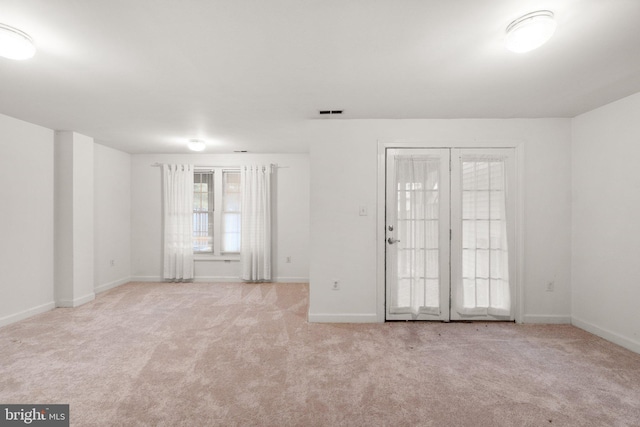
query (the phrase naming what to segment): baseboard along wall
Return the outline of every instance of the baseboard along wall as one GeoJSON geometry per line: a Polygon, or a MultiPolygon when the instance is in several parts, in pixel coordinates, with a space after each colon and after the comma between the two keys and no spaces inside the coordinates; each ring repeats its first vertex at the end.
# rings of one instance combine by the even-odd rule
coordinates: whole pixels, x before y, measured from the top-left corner
{"type": "Polygon", "coordinates": [[[122,285],[130,282],[131,281],[131,277],[126,277],[114,281],[96,286],[94,289],[95,294],[99,294],[106,291],[122,285]]]}
{"type": "Polygon", "coordinates": [[[604,328],[599,327],[585,320],[572,316],[571,321],[572,325],[591,333],[639,354],[640,354],[640,342],[621,335],[604,328]]]}
{"type": "Polygon", "coordinates": [[[55,302],[53,301],[31,308],[0,318],[0,327],[8,325],[28,318],[48,311],[53,310],[56,306],[55,302]]]}
{"type": "MultiPolygon", "coordinates": [[[[244,282],[239,277],[235,276],[198,276],[193,281],[197,283],[239,283],[244,282]]],[[[308,277],[276,277],[270,281],[274,283],[308,283],[309,281],[308,277]]],[[[164,282],[163,278],[159,276],[132,276],[129,281],[136,282],[164,282]]]]}
{"type": "Polygon", "coordinates": [[[571,324],[571,315],[524,315],[522,323],[529,324],[571,324]]]}
{"type": "Polygon", "coordinates": [[[70,300],[63,299],[56,301],[55,307],[59,307],[70,308],[77,307],[91,301],[95,299],[96,294],[93,292],[88,294],[81,297],[70,300]]]}

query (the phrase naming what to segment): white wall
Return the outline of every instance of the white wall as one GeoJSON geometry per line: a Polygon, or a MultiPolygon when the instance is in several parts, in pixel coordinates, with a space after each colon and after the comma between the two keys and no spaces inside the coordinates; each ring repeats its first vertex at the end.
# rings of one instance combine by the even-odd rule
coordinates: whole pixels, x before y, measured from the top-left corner
{"type": "MultiPolygon", "coordinates": [[[[143,281],[161,281],[162,265],[161,169],[150,165],[157,163],[189,163],[198,165],[231,166],[249,163],[273,163],[283,166],[278,169],[274,178],[276,184],[275,195],[276,206],[273,233],[275,251],[273,276],[275,281],[308,282],[309,248],[309,158],[307,154],[248,154],[208,155],[204,154],[192,155],[132,155],[131,160],[131,194],[132,280],[143,281]],[[291,263],[286,263],[287,256],[291,256],[291,263]]],[[[239,263],[235,261],[197,261],[195,265],[196,281],[214,281],[239,280],[239,263]]]]}
{"type": "Polygon", "coordinates": [[[376,259],[377,141],[399,141],[463,143],[506,141],[522,141],[524,148],[524,239],[524,321],[569,323],[570,319],[571,206],[570,197],[571,171],[570,145],[571,141],[571,123],[569,119],[462,119],[452,120],[317,120],[311,126],[308,136],[311,141],[311,206],[310,319],[320,321],[375,321],[377,304],[376,259]],[[360,205],[368,206],[369,216],[359,216],[358,209],[360,205]],[[339,291],[330,290],[334,278],[342,283],[339,291]],[[546,292],[546,284],[552,280],[555,285],[555,292],[546,292]]]}
{"type": "Polygon", "coordinates": [[[70,131],[56,131],[54,138],[55,164],[55,232],[54,237],[55,259],[55,272],[54,276],[56,305],[60,307],[76,307],[94,299],[94,214],[94,143],[92,138],[70,131]]]}
{"type": "Polygon", "coordinates": [[[573,121],[572,167],[573,171],[573,260],[572,264],[573,284],[573,296],[572,321],[576,325],[640,353],[640,166],[640,93],[639,93],[578,116],[573,121]]]}
{"type": "Polygon", "coordinates": [[[53,131],[36,125],[0,115],[0,212],[0,326],[52,309],[54,305],[54,254],[53,249],[54,227],[54,172],[53,131]]]}
{"type": "Polygon", "coordinates": [[[129,281],[131,273],[131,155],[99,144],[95,144],[93,169],[94,177],[94,282],[95,292],[102,292],[129,281]]]}

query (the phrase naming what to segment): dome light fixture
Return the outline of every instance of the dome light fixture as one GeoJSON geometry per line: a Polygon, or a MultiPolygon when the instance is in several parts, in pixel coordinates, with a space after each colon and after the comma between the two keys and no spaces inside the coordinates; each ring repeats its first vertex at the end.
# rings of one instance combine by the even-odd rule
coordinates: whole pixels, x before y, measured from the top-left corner
{"type": "Polygon", "coordinates": [[[192,139],[188,141],[187,145],[190,150],[194,151],[199,152],[203,151],[206,147],[206,145],[204,141],[197,139],[192,139]]]}
{"type": "Polygon", "coordinates": [[[556,28],[556,24],[553,12],[548,10],[541,10],[526,14],[510,23],[506,30],[505,44],[508,50],[518,53],[522,53],[530,51],[539,47],[549,40],[552,36],[556,28]]]}
{"type": "Polygon", "coordinates": [[[17,60],[21,60],[28,59],[34,56],[36,49],[32,39],[30,36],[22,31],[10,26],[0,23],[0,56],[10,59],[17,60]]]}

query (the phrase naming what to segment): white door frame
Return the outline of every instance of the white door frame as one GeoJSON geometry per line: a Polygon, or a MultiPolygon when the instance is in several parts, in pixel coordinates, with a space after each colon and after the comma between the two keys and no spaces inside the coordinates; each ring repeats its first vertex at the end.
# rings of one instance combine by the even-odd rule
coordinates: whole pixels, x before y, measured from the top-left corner
{"type": "Polygon", "coordinates": [[[511,148],[515,149],[516,162],[516,213],[515,224],[516,234],[515,238],[516,244],[514,257],[516,264],[514,316],[517,323],[522,323],[524,312],[523,274],[524,270],[524,141],[515,140],[499,141],[390,141],[378,140],[377,155],[378,159],[377,194],[377,218],[376,223],[377,231],[376,235],[377,249],[377,297],[376,316],[378,322],[385,322],[386,307],[385,268],[386,232],[385,214],[386,186],[386,148],[511,148]]]}

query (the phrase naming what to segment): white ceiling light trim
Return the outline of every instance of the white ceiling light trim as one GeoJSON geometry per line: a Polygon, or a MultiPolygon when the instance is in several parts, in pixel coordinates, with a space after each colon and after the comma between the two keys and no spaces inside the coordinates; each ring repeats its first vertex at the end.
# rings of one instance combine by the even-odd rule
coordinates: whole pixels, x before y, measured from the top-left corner
{"type": "Polygon", "coordinates": [[[10,59],[17,60],[21,60],[28,59],[34,56],[36,49],[32,39],[29,35],[13,27],[0,23],[0,56],[10,59]]]}
{"type": "Polygon", "coordinates": [[[198,152],[203,151],[206,147],[206,145],[204,141],[196,139],[192,139],[188,141],[187,145],[190,150],[198,152]]]}
{"type": "Polygon", "coordinates": [[[552,36],[556,28],[556,24],[553,12],[546,10],[539,10],[525,15],[515,20],[507,27],[506,32],[505,44],[508,50],[518,53],[522,53],[530,51],[539,47],[548,41],[552,36]]]}

